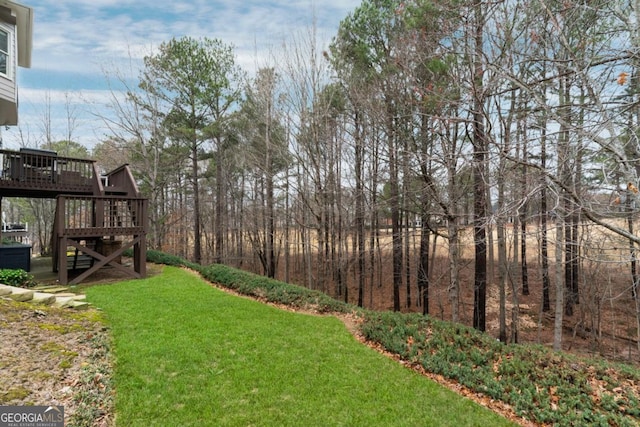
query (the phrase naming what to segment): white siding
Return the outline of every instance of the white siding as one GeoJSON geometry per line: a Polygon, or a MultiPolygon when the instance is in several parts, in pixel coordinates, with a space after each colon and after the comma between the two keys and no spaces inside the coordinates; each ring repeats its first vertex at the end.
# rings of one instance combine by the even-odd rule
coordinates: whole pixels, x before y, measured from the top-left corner
{"type": "Polygon", "coordinates": [[[4,76],[0,75],[0,98],[10,101],[15,102],[16,100],[16,89],[15,91],[16,86],[14,81],[9,79],[4,76]]]}
{"type": "Polygon", "coordinates": [[[17,46],[16,47],[17,40],[15,26],[0,22],[0,27],[9,33],[9,53],[8,76],[0,75],[0,125],[17,125],[17,88],[15,76],[16,76],[17,46]]]}

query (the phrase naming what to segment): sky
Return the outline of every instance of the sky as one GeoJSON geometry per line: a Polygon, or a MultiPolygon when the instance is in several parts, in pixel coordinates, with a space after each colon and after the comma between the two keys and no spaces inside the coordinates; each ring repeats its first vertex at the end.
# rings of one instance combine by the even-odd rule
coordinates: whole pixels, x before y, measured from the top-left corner
{"type": "Polygon", "coordinates": [[[188,1],[140,0],[13,0],[34,9],[32,68],[18,68],[19,104],[19,125],[2,129],[3,148],[16,149],[21,146],[38,147],[44,140],[46,124],[50,123],[50,134],[54,141],[66,139],[70,133],[73,140],[91,148],[105,137],[107,131],[100,117],[110,114],[106,107],[114,91],[106,77],[114,72],[124,73],[135,78],[143,57],[152,53],[162,43],[182,36],[215,38],[234,48],[237,64],[249,73],[255,70],[257,64],[268,63],[270,54],[288,40],[310,32],[315,20],[318,40],[324,48],[336,34],[339,23],[360,4],[360,0],[194,0],[188,1]]]}

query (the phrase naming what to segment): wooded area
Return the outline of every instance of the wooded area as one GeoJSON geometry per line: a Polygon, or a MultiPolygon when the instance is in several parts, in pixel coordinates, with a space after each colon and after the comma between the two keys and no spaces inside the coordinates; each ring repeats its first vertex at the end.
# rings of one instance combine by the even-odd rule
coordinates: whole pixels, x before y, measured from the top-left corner
{"type": "Polygon", "coordinates": [[[122,75],[109,75],[114,87],[125,86],[126,98],[114,90],[111,106],[115,118],[104,118],[112,133],[92,154],[108,171],[110,166],[129,162],[150,205],[149,247],[185,257],[199,263],[225,263],[323,291],[361,306],[420,311],[489,331],[501,340],[516,342],[523,336],[562,348],[565,336],[582,337],[598,352],[624,347],[628,358],[639,360],[640,306],[637,263],[640,156],[639,126],[640,2],[553,0],[485,2],[366,0],[340,23],[340,28],[327,49],[320,46],[314,29],[283,44],[279,52],[250,77],[235,62],[233,49],[221,40],[184,37],[168,41],[147,58],[135,84],[122,75]],[[533,324],[520,324],[526,314],[533,324]]]}

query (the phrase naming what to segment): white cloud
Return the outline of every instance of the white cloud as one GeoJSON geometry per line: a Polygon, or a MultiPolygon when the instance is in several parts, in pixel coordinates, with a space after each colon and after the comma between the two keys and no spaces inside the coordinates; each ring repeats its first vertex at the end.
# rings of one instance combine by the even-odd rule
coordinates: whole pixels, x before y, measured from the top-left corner
{"type": "MultiPolygon", "coordinates": [[[[126,72],[136,77],[140,60],[163,42],[181,36],[219,38],[223,43],[233,46],[239,66],[250,72],[259,64],[270,63],[271,54],[278,51],[284,40],[307,31],[317,21],[318,36],[327,43],[336,32],[339,21],[360,4],[358,0],[329,0],[321,2],[306,0],[239,1],[235,0],[216,1],[204,0],[182,1],[152,0],[59,0],[52,2],[45,0],[23,1],[34,9],[34,47],[32,57],[32,70],[20,69],[20,127],[37,133],[45,111],[50,108],[52,112],[52,123],[54,138],[67,133],[64,105],[71,99],[78,112],[77,138],[86,145],[92,145],[104,135],[95,116],[96,110],[103,111],[111,95],[106,83],[105,70],[133,68],[126,72]],[[104,89],[97,88],[98,82],[104,82],[104,89]]],[[[3,133],[4,145],[21,143],[16,128],[3,133]]]]}
{"type": "Polygon", "coordinates": [[[112,98],[112,93],[109,89],[101,90],[90,90],[86,89],[81,91],[69,91],[57,89],[42,89],[22,88],[20,91],[20,103],[42,104],[46,103],[50,104],[52,108],[59,108],[68,104],[104,104],[109,102],[112,98]]]}
{"type": "Polygon", "coordinates": [[[206,36],[220,39],[225,43],[233,45],[238,51],[253,52],[267,45],[277,45],[291,33],[300,29],[311,26],[316,15],[320,32],[334,34],[341,16],[345,16],[358,2],[326,1],[319,7],[306,0],[265,2],[261,1],[232,1],[222,2],[114,1],[68,0],[53,3],[35,2],[34,47],[33,55],[34,67],[45,67],[50,69],[94,72],[93,67],[87,67],[87,62],[97,63],[147,51],[150,45],[157,45],[175,36],[190,35],[196,37],[206,36]]]}

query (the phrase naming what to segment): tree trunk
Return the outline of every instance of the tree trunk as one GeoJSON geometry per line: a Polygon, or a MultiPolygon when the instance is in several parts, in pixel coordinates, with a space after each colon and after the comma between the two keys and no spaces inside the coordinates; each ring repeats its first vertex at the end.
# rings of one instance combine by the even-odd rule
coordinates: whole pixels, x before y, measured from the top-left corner
{"type": "MultiPolygon", "coordinates": [[[[370,209],[371,232],[369,239],[369,263],[371,267],[369,271],[370,292],[369,297],[369,306],[373,307],[374,292],[375,284],[381,285],[381,279],[376,281],[376,271],[380,273],[381,256],[378,255],[378,262],[376,262],[376,252],[380,252],[379,236],[380,230],[379,214],[377,209],[370,209]]],[[[378,202],[378,198],[376,188],[378,188],[379,156],[377,141],[373,141],[374,143],[371,148],[372,154],[373,169],[371,173],[370,189],[375,189],[370,193],[371,197],[371,206],[377,206],[378,202]]]]}
{"type": "Polygon", "coordinates": [[[522,294],[525,295],[529,295],[528,275],[527,252],[527,210],[528,206],[527,199],[527,167],[528,159],[526,139],[526,134],[523,140],[521,174],[521,197],[523,201],[520,212],[521,242],[520,250],[521,248],[521,272],[522,294]]]}
{"type": "Polygon", "coordinates": [[[222,263],[223,261],[225,234],[223,217],[225,198],[225,191],[221,142],[218,142],[217,147],[218,151],[217,155],[216,170],[215,192],[216,196],[215,201],[214,227],[215,231],[215,245],[213,257],[214,263],[222,263]]]}
{"type": "Polygon", "coordinates": [[[275,235],[274,204],[273,183],[273,175],[272,177],[268,171],[266,178],[266,225],[265,236],[266,246],[265,250],[266,264],[266,277],[275,278],[276,268],[275,249],[274,251],[275,235]]]}
{"type": "Polygon", "coordinates": [[[448,221],[449,259],[449,297],[451,305],[451,322],[459,322],[459,308],[460,304],[459,275],[460,252],[459,233],[457,222],[455,216],[449,216],[448,221]]]}
{"type": "Polygon", "coordinates": [[[284,241],[284,283],[290,283],[291,256],[290,252],[291,252],[290,220],[291,216],[290,201],[289,173],[290,169],[286,167],[285,171],[284,192],[285,197],[284,216],[285,219],[283,227],[284,241]]]}
{"type": "Polygon", "coordinates": [[[484,174],[487,148],[484,121],[483,54],[483,42],[484,20],[481,1],[474,8],[475,16],[474,51],[474,66],[473,145],[474,225],[475,270],[474,279],[474,300],[473,327],[484,332],[486,328],[486,295],[487,261],[486,232],[486,192],[484,174]]]}
{"type": "Polygon", "coordinates": [[[556,233],[555,258],[556,292],[555,314],[554,325],[554,332],[553,349],[560,352],[562,349],[562,332],[563,324],[564,302],[563,261],[562,257],[563,251],[563,246],[561,237],[563,233],[563,215],[558,215],[556,219],[556,233]]]}
{"type": "Polygon", "coordinates": [[[504,181],[499,179],[498,186],[498,208],[500,213],[497,218],[497,224],[496,224],[498,244],[498,270],[499,292],[499,340],[504,343],[507,343],[506,313],[506,295],[507,273],[507,259],[505,221],[502,209],[504,205],[504,181]]]}
{"type": "Polygon", "coordinates": [[[389,116],[387,129],[389,163],[389,202],[391,213],[392,248],[393,292],[393,307],[394,311],[400,311],[400,290],[402,283],[403,255],[400,210],[399,185],[396,145],[397,145],[394,120],[390,110],[388,112],[389,116]]]}
{"type": "Polygon", "coordinates": [[[355,198],[355,225],[356,241],[357,263],[358,301],[357,303],[359,307],[364,307],[365,278],[365,229],[364,225],[365,221],[364,202],[364,142],[361,127],[360,118],[361,116],[357,111],[354,116],[355,154],[355,177],[356,181],[355,198]]]}
{"type": "Polygon", "coordinates": [[[266,219],[265,240],[266,276],[270,278],[275,278],[276,272],[276,263],[274,246],[275,242],[274,194],[273,181],[274,177],[272,156],[271,137],[272,104],[269,96],[265,113],[265,124],[266,126],[264,135],[265,139],[265,155],[264,166],[266,201],[266,219]]]}
{"type": "Polygon", "coordinates": [[[411,197],[409,193],[410,189],[411,174],[409,170],[409,160],[408,158],[409,148],[406,144],[403,148],[403,160],[402,164],[403,184],[402,207],[404,215],[404,251],[405,277],[405,282],[406,296],[405,300],[406,308],[410,309],[412,305],[411,296],[411,286],[412,282],[411,277],[411,239],[413,218],[410,213],[412,211],[409,206],[410,199],[411,197]]]}
{"type": "Polygon", "coordinates": [[[421,226],[421,230],[417,278],[418,290],[421,301],[423,314],[429,314],[429,269],[430,231],[428,221],[429,221],[427,196],[426,198],[426,191],[423,192],[421,226]]]}
{"type": "Polygon", "coordinates": [[[543,124],[541,139],[541,167],[542,171],[541,178],[540,206],[541,224],[541,258],[542,280],[543,301],[542,302],[542,312],[550,312],[550,287],[548,250],[547,221],[548,217],[547,208],[547,185],[545,173],[546,173],[546,129],[543,124]]]}
{"type": "Polygon", "coordinates": [[[192,174],[193,206],[193,219],[194,223],[193,227],[194,237],[194,249],[193,260],[196,264],[200,264],[202,260],[201,253],[201,237],[200,208],[199,185],[199,178],[198,155],[197,144],[194,143],[192,150],[192,174]]]}

